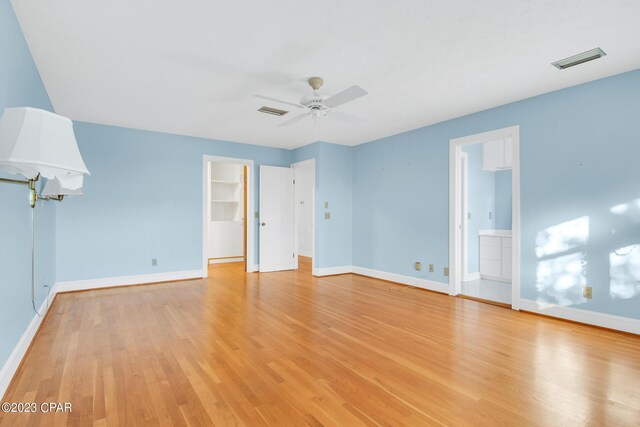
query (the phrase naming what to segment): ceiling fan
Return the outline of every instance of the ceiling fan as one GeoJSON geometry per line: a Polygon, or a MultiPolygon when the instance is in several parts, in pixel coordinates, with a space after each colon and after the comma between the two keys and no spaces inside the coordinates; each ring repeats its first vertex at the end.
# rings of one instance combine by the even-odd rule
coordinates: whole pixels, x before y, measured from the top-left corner
{"type": "Polygon", "coordinates": [[[291,102],[261,95],[253,95],[256,97],[296,107],[305,110],[305,112],[279,124],[279,126],[288,126],[297,122],[305,118],[310,117],[316,120],[322,117],[326,117],[346,123],[361,123],[363,119],[353,115],[334,110],[334,108],[368,94],[368,92],[356,85],[342,91],[330,97],[326,98],[319,94],[318,91],[325,81],[319,77],[311,77],[307,80],[313,90],[313,94],[303,96],[299,103],[291,102]]]}

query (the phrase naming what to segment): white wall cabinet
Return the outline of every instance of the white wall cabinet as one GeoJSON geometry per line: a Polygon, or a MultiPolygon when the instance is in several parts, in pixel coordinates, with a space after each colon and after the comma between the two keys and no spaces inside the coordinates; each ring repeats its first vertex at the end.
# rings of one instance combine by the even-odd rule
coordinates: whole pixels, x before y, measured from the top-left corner
{"type": "Polygon", "coordinates": [[[502,140],[491,141],[483,143],[483,169],[486,171],[495,171],[508,169],[512,169],[512,141],[510,137],[502,140]]]}
{"type": "Polygon", "coordinates": [[[500,230],[495,230],[493,233],[489,232],[485,234],[481,233],[479,238],[480,244],[480,274],[482,278],[501,281],[511,282],[512,278],[512,241],[511,236],[504,233],[496,233],[500,230]]]}

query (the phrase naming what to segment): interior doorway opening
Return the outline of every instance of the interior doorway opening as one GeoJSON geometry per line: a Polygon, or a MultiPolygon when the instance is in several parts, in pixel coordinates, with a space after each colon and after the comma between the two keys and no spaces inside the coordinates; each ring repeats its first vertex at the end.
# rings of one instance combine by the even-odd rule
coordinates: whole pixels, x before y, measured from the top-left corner
{"type": "Polygon", "coordinates": [[[253,213],[252,196],[253,192],[252,177],[253,162],[248,160],[228,158],[205,156],[203,164],[203,277],[208,277],[208,265],[233,262],[242,262],[246,272],[254,271],[253,262],[253,213]]]}
{"type": "Polygon", "coordinates": [[[305,273],[312,274],[315,264],[315,159],[304,161],[290,165],[294,169],[295,185],[295,228],[297,261],[296,268],[305,273]]]}
{"type": "Polygon", "coordinates": [[[512,307],[518,309],[519,288],[519,131],[517,126],[451,140],[451,152],[450,213],[452,219],[450,227],[450,293],[512,307]]]}

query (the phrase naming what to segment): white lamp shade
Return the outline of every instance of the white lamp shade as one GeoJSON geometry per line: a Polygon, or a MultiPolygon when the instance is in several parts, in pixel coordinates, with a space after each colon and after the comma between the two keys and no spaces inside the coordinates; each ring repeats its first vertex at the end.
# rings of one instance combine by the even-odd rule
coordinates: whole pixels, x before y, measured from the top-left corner
{"type": "MultiPolygon", "coordinates": [[[[84,194],[81,188],[74,189],[66,188],[62,182],[58,179],[48,179],[40,195],[45,196],[57,196],[61,195],[70,196],[79,196],[84,194]]],[[[82,178],[82,175],[79,176],[82,178]]]]}
{"type": "Polygon", "coordinates": [[[89,174],[78,148],[73,129],[73,124],[70,119],[44,110],[26,107],[20,108],[6,108],[0,120],[0,170],[14,174],[20,174],[29,179],[35,178],[38,174],[52,181],[57,180],[60,187],[69,190],[77,190],[82,187],[83,176],[89,174]]]}

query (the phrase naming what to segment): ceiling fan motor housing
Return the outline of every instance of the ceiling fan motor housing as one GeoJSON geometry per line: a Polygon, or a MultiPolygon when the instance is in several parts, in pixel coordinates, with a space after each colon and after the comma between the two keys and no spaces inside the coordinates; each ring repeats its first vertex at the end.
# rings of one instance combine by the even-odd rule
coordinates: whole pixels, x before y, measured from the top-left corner
{"type": "Polygon", "coordinates": [[[326,108],[323,104],[323,97],[316,92],[313,93],[313,94],[302,97],[300,101],[300,104],[308,108],[315,110],[321,110],[326,108]]]}

